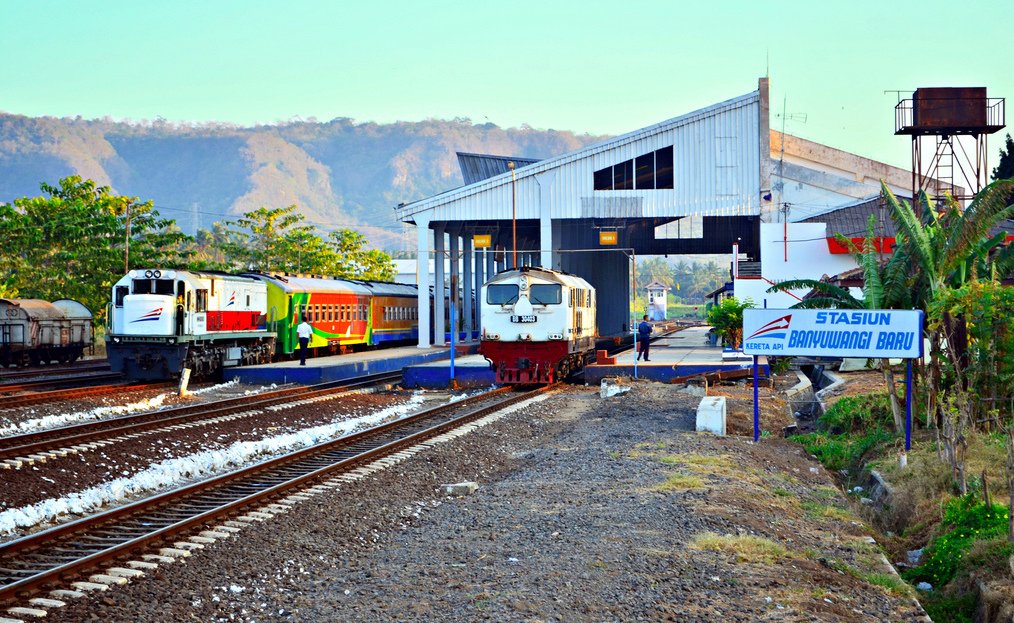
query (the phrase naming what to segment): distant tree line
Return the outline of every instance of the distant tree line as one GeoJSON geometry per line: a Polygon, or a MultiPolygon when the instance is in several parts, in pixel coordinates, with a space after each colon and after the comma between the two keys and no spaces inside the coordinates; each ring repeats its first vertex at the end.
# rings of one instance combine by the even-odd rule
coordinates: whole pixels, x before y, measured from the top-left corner
{"type": "Polygon", "coordinates": [[[184,234],[172,219],[161,218],[152,201],[112,194],[109,188],[74,175],[60,180],[57,186],[41,183],[42,196],[19,198],[0,207],[0,297],[37,298],[51,300],[68,297],[79,301],[94,311],[96,324],[103,322],[112,284],[124,274],[125,268],[163,267],[189,270],[252,271],[306,273],[356,279],[391,280],[396,275],[389,255],[380,251],[366,249],[367,238],[351,229],[340,229],[322,237],[296,211],[296,205],[279,208],[260,208],[232,221],[219,222],[192,237],[184,234]]]}

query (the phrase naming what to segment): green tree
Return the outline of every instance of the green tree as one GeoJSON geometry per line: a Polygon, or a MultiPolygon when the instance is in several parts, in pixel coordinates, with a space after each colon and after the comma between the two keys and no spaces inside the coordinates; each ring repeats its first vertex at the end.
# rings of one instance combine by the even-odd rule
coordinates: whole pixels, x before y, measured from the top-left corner
{"type": "Polygon", "coordinates": [[[1009,133],[1006,136],[1004,148],[1000,148],[1000,157],[998,165],[992,170],[992,180],[998,180],[1014,178],[1014,141],[1009,133]]]}
{"type": "Polygon", "coordinates": [[[230,222],[208,234],[223,252],[225,262],[236,269],[316,274],[345,278],[384,281],[393,279],[395,272],[389,255],[380,251],[366,249],[368,241],[362,234],[348,229],[341,229],[330,233],[326,240],[317,234],[312,226],[305,224],[303,215],[296,212],[296,205],[283,208],[268,209],[263,207],[245,214],[235,222],[230,222]]]}
{"type": "Polygon", "coordinates": [[[129,266],[182,267],[186,262],[179,249],[188,239],[175,225],[174,221],[160,218],[151,201],[140,202],[138,198],[111,194],[109,187],[97,187],[93,181],[72,176],[60,180],[58,186],[40,185],[45,196],[15,199],[12,203],[0,204],[0,238],[6,242],[0,248],[0,274],[7,290],[17,290],[21,297],[47,299],[71,298],[81,302],[93,311],[95,322],[100,323],[104,318],[111,285],[124,274],[129,241],[129,266]]]}
{"type": "Polygon", "coordinates": [[[753,301],[749,299],[741,301],[733,297],[728,297],[721,300],[718,305],[712,306],[707,312],[707,321],[732,349],[738,349],[742,340],[743,324],[743,310],[754,307],[753,301]]]}

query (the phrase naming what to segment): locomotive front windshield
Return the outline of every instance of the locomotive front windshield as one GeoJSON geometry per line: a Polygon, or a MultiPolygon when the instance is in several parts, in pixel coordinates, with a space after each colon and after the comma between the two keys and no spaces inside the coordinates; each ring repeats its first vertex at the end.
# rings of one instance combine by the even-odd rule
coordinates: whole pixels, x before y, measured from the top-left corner
{"type": "Polygon", "coordinates": [[[519,287],[515,284],[492,284],[487,287],[487,304],[496,305],[508,305],[517,302],[519,293],[519,287]]]}
{"type": "Polygon", "coordinates": [[[562,286],[559,284],[537,284],[531,286],[530,293],[530,302],[534,305],[557,305],[562,303],[562,286]]]}

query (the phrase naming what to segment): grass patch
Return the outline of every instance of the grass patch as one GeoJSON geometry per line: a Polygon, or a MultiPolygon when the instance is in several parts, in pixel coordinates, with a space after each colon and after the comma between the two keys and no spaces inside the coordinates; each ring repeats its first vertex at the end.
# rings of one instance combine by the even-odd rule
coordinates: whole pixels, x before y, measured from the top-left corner
{"type": "Polygon", "coordinates": [[[850,521],[854,519],[853,515],[846,510],[833,505],[824,504],[808,501],[801,501],[800,506],[806,513],[809,516],[813,518],[826,518],[833,519],[837,521],[850,521]]]}
{"type": "Polygon", "coordinates": [[[770,564],[780,559],[789,557],[789,551],[783,546],[766,538],[750,535],[719,535],[715,533],[705,532],[694,537],[691,546],[697,549],[715,551],[734,555],[739,562],[758,563],[770,564]]]}
{"type": "Polygon", "coordinates": [[[691,490],[704,488],[705,484],[704,480],[698,476],[681,474],[670,474],[664,482],[654,487],[653,490],[658,491],[691,490]]]}
{"type": "Polygon", "coordinates": [[[880,572],[873,572],[864,574],[860,573],[859,577],[870,584],[881,587],[891,594],[902,597],[911,596],[914,590],[902,580],[893,574],[880,572]]]}
{"type": "Polygon", "coordinates": [[[783,488],[779,487],[773,490],[774,495],[781,497],[791,497],[793,494],[789,491],[783,488]]]}

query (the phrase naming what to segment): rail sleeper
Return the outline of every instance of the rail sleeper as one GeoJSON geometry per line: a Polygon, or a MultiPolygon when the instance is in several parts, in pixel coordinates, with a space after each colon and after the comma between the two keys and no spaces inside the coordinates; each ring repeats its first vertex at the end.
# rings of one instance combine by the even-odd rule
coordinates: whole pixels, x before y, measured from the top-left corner
{"type": "Polygon", "coordinates": [[[29,600],[29,604],[43,608],[59,608],[65,606],[66,602],[60,600],[37,597],[29,600]]]}
{"type": "Polygon", "coordinates": [[[27,616],[37,618],[42,618],[48,615],[48,611],[46,610],[34,608],[18,607],[12,607],[7,610],[8,613],[17,616],[27,616]]]}

